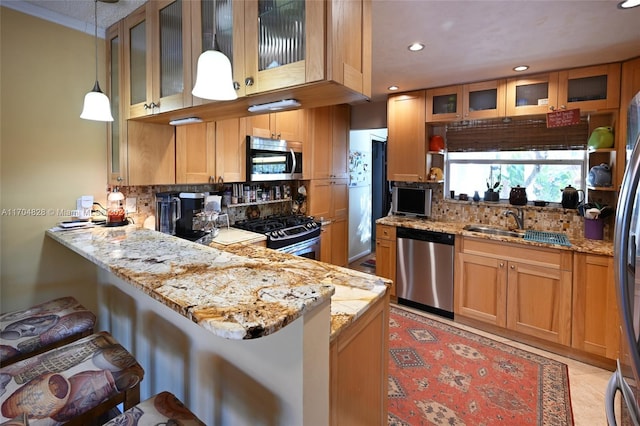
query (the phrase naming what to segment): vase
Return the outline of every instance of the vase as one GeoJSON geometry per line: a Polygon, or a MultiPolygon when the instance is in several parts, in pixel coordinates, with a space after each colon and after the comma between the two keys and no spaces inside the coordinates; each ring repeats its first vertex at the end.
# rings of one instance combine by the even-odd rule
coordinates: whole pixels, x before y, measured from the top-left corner
{"type": "Polygon", "coordinates": [[[484,201],[496,202],[499,201],[499,193],[491,190],[487,190],[489,191],[485,191],[484,196],[484,201]]]}

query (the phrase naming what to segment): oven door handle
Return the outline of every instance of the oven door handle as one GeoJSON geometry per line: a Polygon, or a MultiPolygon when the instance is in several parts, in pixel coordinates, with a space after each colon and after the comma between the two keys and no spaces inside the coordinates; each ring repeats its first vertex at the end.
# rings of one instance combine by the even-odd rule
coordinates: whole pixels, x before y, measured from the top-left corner
{"type": "Polygon", "coordinates": [[[296,159],[295,154],[293,149],[290,149],[290,152],[292,160],[292,168],[290,173],[293,175],[295,173],[296,167],[296,159]]]}

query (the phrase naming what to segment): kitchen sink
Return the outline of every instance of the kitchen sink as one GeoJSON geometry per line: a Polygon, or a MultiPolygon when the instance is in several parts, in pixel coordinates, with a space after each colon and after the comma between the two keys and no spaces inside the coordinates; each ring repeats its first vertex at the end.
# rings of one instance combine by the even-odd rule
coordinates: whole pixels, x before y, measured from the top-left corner
{"type": "Polygon", "coordinates": [[[501,236],[505,236],[517,238],[524,238],[525,233],[524,229],[519,231],[515,230],[514,231],[503,228],[494,227],[485,225],[467,225],[462,229],[467,231],[476,232],[484,234],[501,236]]]}

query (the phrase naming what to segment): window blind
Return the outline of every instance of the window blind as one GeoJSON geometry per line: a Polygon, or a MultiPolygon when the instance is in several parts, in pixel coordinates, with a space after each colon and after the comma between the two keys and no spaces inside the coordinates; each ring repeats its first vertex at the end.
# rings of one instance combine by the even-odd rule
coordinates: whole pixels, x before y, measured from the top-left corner
{"type": "Polygon", "coordinates": [[[579,124],[564,127],[546,128],[546,117],[538,118],[519,118],[482,120],[470,120],[458,122],[448,123],[446,127],[446,143],[448,152],[489,151],[553,150],[563,150],[586,149],[588,138],[588,118],[582,117],[579,124]]]}

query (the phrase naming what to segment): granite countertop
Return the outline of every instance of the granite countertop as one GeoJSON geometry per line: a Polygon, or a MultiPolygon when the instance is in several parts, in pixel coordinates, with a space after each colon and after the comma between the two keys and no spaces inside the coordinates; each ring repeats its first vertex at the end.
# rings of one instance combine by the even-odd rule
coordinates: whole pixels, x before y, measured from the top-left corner
{"type": "Polygon", "coordinates": [[[365,312],[375,302],[384,296],[391,282],[382,278],[252,245],[237,244],[222,248],[209,247],[133,225],[117,228],[99,227],[61,231],[47,230],[48,236],[122,279],[216,335],[231,339],[250,339],[272,334],[327,300],[331,299],[331,339],[335,338],[345,327],[365,312]]]}
{"type": "Polygon", "coordinates": [[[377,220],[376,223],[392,226],[427,230],[450,233],[467,237],[473,237],[510,243],[514,243],[538,247],[552,248],[592,254],[613,256],[613,243],[609,241],[595,240],[583,238],[569,238],[571,245],[568,246],[530,241],[520,238],[505,236],[485,234],[469,231],[462,229],[469,223],[451,222],[441,222],[423,218],[416,218],[401,216],[387,216],[377,220]]]}

